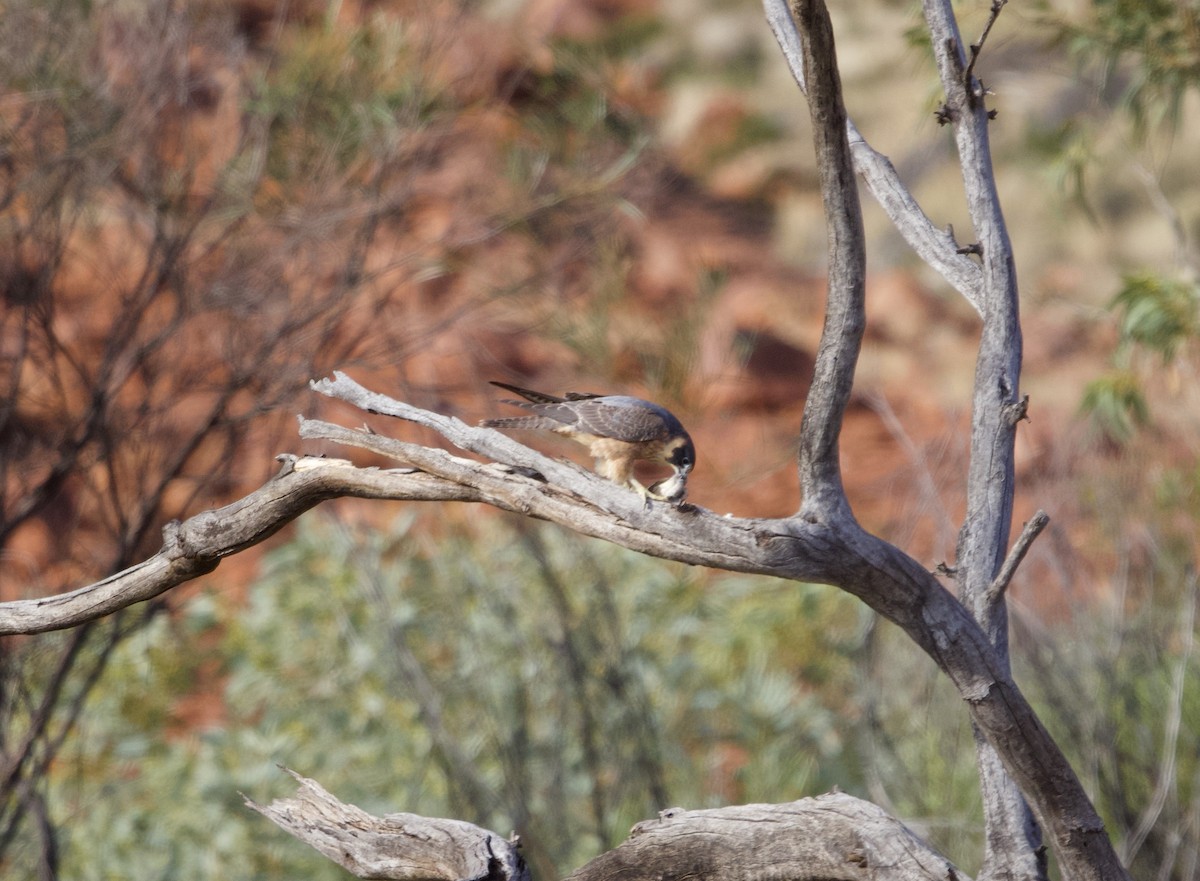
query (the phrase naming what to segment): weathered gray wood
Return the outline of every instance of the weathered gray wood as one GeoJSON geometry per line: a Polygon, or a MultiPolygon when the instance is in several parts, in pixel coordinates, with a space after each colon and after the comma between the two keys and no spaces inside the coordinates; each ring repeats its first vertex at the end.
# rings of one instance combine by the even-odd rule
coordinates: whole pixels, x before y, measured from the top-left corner
{"type": "MultiPolygon", "coordinates": [[[[436,449],[309,421],[300,428],[306,437],[331,439],[390,454],[420,471],[361,469],[336,460],[300,459],[261,489],[235,504],[188,519],[178,529],[188,539],[159,553],[171,559],[178,554],[209,562],[265,537],[321,500],[339,496],[423,500],[478,501],[546,520],[653,555],[699,565],[840,586],[901,627],[955,684],[981,734],[995,746],[1007,769],[1047,823],[1060,864],[1075,871],[1066,878],[1124,878],[1100,823],[1080,808],[1090,805],[1072,769],[1038,720],[973,617],[926,569],[895,547],[865,532],[852,519],[812,522],[799,517],[763,519],[725,517],[695,506],[643,505],[640,497],[575,465],[551,459],[491,429],[479,428],[369,392],[341,373],[313,385],[319,392],[440,431],[447,441],[463,449],[493,454],[500,463],[476,462],[436,449]],[[527,476],[534,469],[554,483],[527,476]]],[[[168,565],[157,570],[165,580],[153,585],[109,579],[73,594],[90,597],[93,590],[102,592],[104,601],[71,609],[75,624],[158,594],[179,582],[168,565]]],[[[39,599],[0,604],[0,622],[8,632],[32,632],[66,626],[59,609],[39,599]]]]}
{"type": "MultiPolygon", "coordinates": [[[[855,170],[906,242],[923,261],[936,271],[982,315],[981,294],[982,274],[979,266],[959,250],[956,240],[950,232],[936,227],[904,184],[888,157],[872,148],[851,119],[847,117],[846,126],[855,170]]],[[[803,51],[787,0],[763,0],[765,15],[792,75],[802,92],[807,95],[808,88],[803,66],[803,51]]]]}
{"type": "Polygon", "coordinates": [[[970,881],[956,867],[878,806],[838,791],[785,804],[760,804],[692,811],[675,808],[661,812],[658,819],[637,823],[626,841],[572,873],[566,881],[770,881],[970,881]]]}
{"type": "Polygon", "coordinates": [[[458,820],[430,818],[408,813],[395,813],[377,817],[335,798],[315,781],[288,771],[300,785],[295,796],[262,806],[246,798],[246,804],[357,877],[365,879],[393,879],[397,881],[530,881],[530,875],[515,842],[472,824],[458,820]]]}
{"type": "MultiPolygon", "coordinates": [[[[1013,489],[1013,448],[1017,421],[1024,415],[1027,399],[1018,397],[1021,345],[1015,267],[991,167],[985,88],[973,75],[978,47],[967,62],[950,4],[944,0],[926,0],[925,13],[947,97],[939,115],[954,128],[982,269],[955,269],[966,257],[947,262],[947,251],[956,247],[952,237],[931,237],[932,226],[890,168],[867,145],[850,121],[844,122],[850,144],[855,144],[855,165],[908,243],[969,299],[984,318],[973,405],[967,517],[960,534],[957,573],[964,601],[994,644],[999,661],[1008,672],[1007,619],[1003,588],[1013,573],[1001,571],[1009,535],[1013,489]]],[[[1040,831],[996,748],[975,722],[980,774],[987,829],[983,878],[1042,879],[1047,875],[1040,831]]],[[[798,85],[812,104],[820,98],[813,84],[814,52],[828,52],[827,48],[803,45],[820,17],[812,14],[815,3],[793,0],[789,14],[782,0],[764,0],[768,21],[798,85]]],[[[1081,828],[1096,829],[1099,824],[1089,802],[1074,815],[1081,828]]],[[[817,130],[813,132],[821,165],[832,159],[821,143],[828,137],[817,130]]],[[[989,30],[1004,3],[996,3],[988,23],[989,30]]],[[[831,231],[842,219],[826,210],[831,231]]],[[[847,270],[833,264],[831,277],[847,270]]],[[[1117,860],[1105,858],[1110,872],[1117,860]]],[[[831,300],[838,294],[830,283],[831,300]]]]}
{"type": "MultiPolygon", "coordinates": [[[[1009,666],[1007,607],[1003,592],[989,590],[1006,557],[1010,533],[1014,490],[1014,449],[1017,424],[1025,409],[1019,390],[1022,348],[1016,269],[991,162],[985,89],[973,73],[977,51],[969,63],[949,0],[924,0],[925,17],[945,95],[941,116],[953,127],[968,208],[982,264],[981,296],[983,321],[974,385],[966,516],[959,535],[955,573],[962,600],[987,633],[1002,664],[1009,666]]],[[[976,730],[977,759],[986,826],[984,862],[979,876],[986,881],[1042,881],[1047,877],[1038,825],[991,743],[976,730]]],[[[991,22],[1001,7],[995,5],[991,22]]]]}
{"type": "Polygon", "coordinates": [[[827,231],[828,273],[825,319],[800,431],[798,465],[803,498],[800,516],[806,519],[853,519],[841,479],[838,446],[844,413],[849,402],[865,326],[866,245],[852,159],[846,134],[847,118],[842,98],[832,28],[824,4],[810,0],[793,0],[793,11],[800,23],[799,35],[827,231]]]}
{"type": "Polygon", "coordinates": [[[174,521],[165,526],[162,550],[146,560],[92,584],[63,594],[0,603],[0,635],[31,634],[77,626],[155,597],[176,586],[214,570],[222,559],[265,540],[298,516],[326,499],[345,496],[364,498],[408,498],[481,500],[480,494],[472,489],[431,480],[427,474],[355,468],[345,460],[305,459],[283,455],[284,466],[280,473],[254,492],[226,506],[201,513],[181,523],[174,521]]]}
{"type": "MultiPolygon", "coordinates": [[[[970,881],[901,823],[871,803],[837,792],[785,804],[744,806],[692,811],[676,808],[661,812],[659,818],[636,824],[625,842],[573,872],[567,881],[707,881],[817,881],[970,881]]],[[[406,881],[530,881],[516,842],[466,822],[399,813],[376,817],[338,800],[314,781],[289,771],[299,784],[296,795],[261,806],[247,799],[247,805],[360,878],[406,881]]]]}

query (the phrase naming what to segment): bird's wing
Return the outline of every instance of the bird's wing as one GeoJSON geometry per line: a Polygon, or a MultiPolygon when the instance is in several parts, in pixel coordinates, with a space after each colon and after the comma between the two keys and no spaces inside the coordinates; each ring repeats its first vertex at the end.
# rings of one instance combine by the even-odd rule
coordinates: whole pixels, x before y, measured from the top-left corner
{"type": "MultiPolygon", "coordinates": [[[[566,405],[561,405],[561,409],[571,408],[575,416],[573,428],[585,433],[632,443],[637,443],[664,439],[671,433],[668,422],[654,406],[636,399],[626,399],[611,396],[570,402],[566,405]]],[[[538,407],[538,412],[550,415],[547,408],[538,407]]]]}

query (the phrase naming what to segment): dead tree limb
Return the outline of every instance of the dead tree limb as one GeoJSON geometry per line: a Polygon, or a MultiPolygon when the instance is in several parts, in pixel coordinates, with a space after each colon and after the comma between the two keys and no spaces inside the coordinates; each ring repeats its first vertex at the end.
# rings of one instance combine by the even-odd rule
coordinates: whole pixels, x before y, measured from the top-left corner
{"type": "MultiPolygon", "coordinates": [[[[959,602],[917,561],[857,525],[841,487],[837,442],[862,334],[862,243],[852,165],[857,163],[841,101],[827,12],[820,0],[795,0],[803,83],[808,90],[830,226],[831,271],[827,319],[801,434],[800,472],[805,498],[797,516],[774,519],[722,517],[698,507],[643,506],[641,498],[578,467],[542,455],[503,435],[372,393],[341,374],[313,385],[319,393],[430,428],[455,447],[491,461],[480,462],[430,448],[315,422],[302,423],[301,434],[383,452],[406,466],[398,470],[357,469],[346,464],[306,459],[289,462],[281,474],[248,498],[170,528],[163,550],[147,563],[69,595],[0,605],[0,632],[32,632],[77,624],[150,597],[214,567],[222,557],[263,539],[309,507],[334,496],[476,501],[545,520],[649,554],[699,565],[836,586],[854,595],[904,630],[948,676],[963,699],[981,744],[981,770],[1018,801],[989,814],[989,874],[1007,859],[991,832],[1010,833],[1023,815],[1022,792],[1048,833],[1064,879],[1128,879],[1089,800],[1072,769],[1010,677],[1002,597],[980,606],[1006,554],[1013,489],[1012,452],[1020,363],[1015,271],[991,172],[983,105],[973,108],[964,80],[965,60],[948,2],[926,0],[926,12],[947,94],[982,261],[978,284],[963,292],[984,317],[974,401],[967,520],[960,535],[958,575],[968,605],[959,602]]],[[[1015,877],[1037,878],[1036,849],[1030,840],[1013,848],[1015,877]]],[[[926,230],[917,237],[964,277],[969,275],[926,230]]]]}
{"type": "MultiPolygon", "coordinates": [[[[959,535],[955,570],[962,600],[987,633],[1002,664],[1009,666],[1007,606],[1003,592],[990,590],[1007,556],[1015,482],[1014,448],[1018,421],[1010,416],[1023,402],[1019,389],[1022,353],[1017,276],[1009,237],[994,176],[990,148],[988,111],[963,44],[949,0],[924,0],[924,10],[956,144],[967,203],[982,264],[981,294],[983,323],[974,383],[966,516],[959,535]]],[[[1039,826],[989,740],[976,729],[975,738],[986,829],[982,878],[1047,878],[1039,826]]]]}
{"type": "MultiPolygon", "coordinates": [[[[785,804],[740,806],[710,810],[665,809],[658,818],[636,824],[625,842],[574,871],[567,881],[657,881],[685,878],[755,881],[767,877],[781,881],[943,881],[968,878],[903,825],[876,806],[843,793],[830,793],[785,804]]],[[[466,822],[399,813],[376,817],[338,800],[314,781],[289,771],[300,785],[295,796],[263,806],[247,800],[249,806],[358,877],[404,881],[528,881],[529,875],[516,842],[466,822]]]]}
{"type": "Polygon", "coordinates": [[[342,803],[316,782],[288,770],[300,786],[293,798],[277,799],[265,806],[246,799],[247,805],[359,878],[404,881],[530,881],[530,875],[514,841],[464,821],[432,818],[402,812],[376,817],[355,806],[342,803]]]}
{"type": "Polygon", "coordinates": [[[846,134],[847,117],[842,98],[832,27],[822,2],[796,0],[792,9],[797,18],[818,171],[827,230],[829,275],[825,319],[801,426],[798,462],[803,499],[800,517],[807,519],[853,519],[841,478],[838,444],[845,410],[849,402],[865,325],[866,244],[850,149],[846,134]]]}
{"type": "MultiPolygon", "coordinates": [[[[845,123],[855,170],[906,242],[920,258],[936,271],[978,311],[982,314],[981,275],[979,265],[960,252],[951,230],[936,227],[904,184],[889,158],[872,147],[851,120],[848,116],[845,123]]],[[[763,0],[765,15],[792,75],[803,94],[808,95],[807,77],[804,72],[803,51],[787,0],[763,0]]]]}
{"type": "Polygon", "coordinates": [[[287,463],[282,472],[256,492],[234,504],[190,518],[172,530],[180,536],[156,555],[155,564],[58,597],[0,603],[0,632],[36,632],[69,626],[164,592],[181,581],[181,573],[207,571],[223,557],[268,536],[320,501],[340,497],[481,502],[541,519],[645,553],[692,564],[842,587],[902,628],[955,684],[972,718],[1041,815],[1050,818],[1051,839],[1067,878],[1125,879],[1100,822],[1065,757],[1040,723],[970,613],[919,563],[861,528],[851,519],[806,520],[797,516],[776,519],[732,518],[690,505],[679,508],[657,503],[646,509],[640,497],[575,465],[547,457],[494,430],[480,428],[370,392],[341,373],[313,385],[319,392],[378,413],[386,413],[438,431],[453,446],[495,460],[483,463],[435,449],[313,421],[302,423],[304,436],[352,444],[394,456],[406,467],[399,469],[357,468],[338,460],[306,458],[287,463]]]}

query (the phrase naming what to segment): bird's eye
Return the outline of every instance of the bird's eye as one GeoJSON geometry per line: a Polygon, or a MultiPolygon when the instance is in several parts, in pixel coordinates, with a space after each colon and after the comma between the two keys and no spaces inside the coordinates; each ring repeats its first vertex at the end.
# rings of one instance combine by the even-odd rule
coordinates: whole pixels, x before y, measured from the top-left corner
{"type": "Polygon", "coordinates": [[[676,449],[671,457],[671,463],[682,469],[690,470],[694,464],[694,451],[688,445],[682,445],[676,449]]]}

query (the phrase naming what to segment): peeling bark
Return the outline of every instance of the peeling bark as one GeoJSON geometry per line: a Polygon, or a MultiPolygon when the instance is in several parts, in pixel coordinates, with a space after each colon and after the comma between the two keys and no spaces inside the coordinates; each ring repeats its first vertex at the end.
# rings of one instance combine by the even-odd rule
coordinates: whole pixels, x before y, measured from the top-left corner
{"type": "MultiPolygon", "coordinates": [[[[636,824],[625,842],[573,872],[566,881],[673,881],[677,879],[736,881],[946,881],[968,878],[898,821],[873,804],[836,792],[785,804],[745,806],[693,811],[675,808],[662,811],[658,818],[636,824]]],[[[295,796],[263,806],[247,800],[247,805],[358,877],[402,881],[529,881],[529,872],[519,853],[519,843],[465,822],[400,813],[376,817],[338,800],[314,781],[289,771],[300,785],[295,796]]]]}
{"type": "Polygon", "coordinates": [[[295,796],[263,806],[246,799],[247,805],[359,878],[404,881],[530,881],[530,875],[516,842],[464,821],[430,818],[404,812],[375,817],[353,805],[343,804],[316,782],[287,770],[300,785],[295,796]]]}
{"type": "MultiPolygon", "coordinates": [[[[494,430],[480,428],[370,392],[342,374],[312,384],[315,390],[368,411],[424,426],[481,461],[371,433],[302,419],[300,436],[369,449],[402,463],[399,469],[362,469],[340,460],[286,457],[280,474],[243,500],[166,527],[162,551],[143,563],[68,595],[0,604],[0,634],[36,632],[80,625],[156,595],[214,568],[222,558],[258,542],[321,501],[337,497],[479,502],[544,520],[648,554],[697,565],[835,586],[856,596],[904,630],[955,684],[975,728],[988,826],[984,873],[989,878],[1040,878],[1045,874],[1027,804],[1043,824],[1064,879],[1128,879],[1079,780],[1010,677],[1003,589],[1024,551],[1008,551],[1013,485],[1013,437],[1026,403],[1018,394],[1021,343],[1014,264],[991,172],[983,89],[969,72],[948,1],[926,0],[925,10],[947,96],[942,115],[954,128],[982,265],[964,257],[948,234],[939,234],[901,185],[889,163],[867,147],[843,109],[827,12],[821,0],[794,0],[795,20],[779,15],[779,0],[765,0],[768,17],[798,82],[809,97],[829,228],[830,278],[826,322],[801,432],[799,467],[805,498],[797,516],[775,519],[731,518],[691,505],[643,504],[642,498],[573,464],[549,458],[494,430]],[[983,327],[973,403],[967,518],[960,535],[957,575],[965,602],[955,599],[919,562],[858,526],[840,483],[838,442],[863,330],[863,244],[854,173],[860,173],[911,242],[981,312],[983,327]]],[[[665,815],[658,826],[640,824],[630,842],[575,873],[628,876],[653,866],[646,879],[703,875],[723,878],[955,878],[956,870],[889,825],[851,841],[845,825],[792,826],[806,801],[787,806],[763,806],[665,815]],[[892,875],[882,873],[904,861],[877,855],[893,839],[916,860],[892,875]],[[813,844],[806,856],[793,848],[813,844]]],[[[258,809],[341,863],[376,878],[525,880],[519,859],[494,834],[465,824],[395,815],[378,820],[341,804],[310,781],[303,781],[299,799],[258,809]],[[347,837],[369,838],[371,857],[349,852],[347,837]],[[420,860],[404,854],[441,835],[420,860]]],[[[835,801],[823,809],[862,828],[872,807],[835,801]]]]}
{"type": "Polygon", "coordinates": [[[865,532],[852,519],[811,522],[800,517],[765,519],[725,517],[692,505],[643,504],[641,497],[574,464],[547,457],[494,430],[477,427],[370,392],[343,374],[312,384],[316,390],[372,412],[394,416],[435,430],[459,449],[496,459],[486,463],[371,433],[312,421],[302,422],[301,435],[354,445],[393,457],[406,466],[400,469],[357,468],[340,460],[312,458],[289,460],[281,473],[242,501],[189,519],[176,527],[181,540],[169,542],[146,570],[135,569],[63,596],[0,604],[0,633],[34,632],[72,625],[157,595],[178,583],[178,568],[215,560],[268,536],[303,511],[330,497],[476,501],[541,519],[651,555],[704,566],[839,586],[900,626],[954,683],[982,736],[992,744],[1023,793],[1045,819],[1066,878],[1127,879],[1075,774],[1028,704],[974,618],[926,569],[895,547],[865,532]]]}

